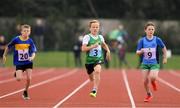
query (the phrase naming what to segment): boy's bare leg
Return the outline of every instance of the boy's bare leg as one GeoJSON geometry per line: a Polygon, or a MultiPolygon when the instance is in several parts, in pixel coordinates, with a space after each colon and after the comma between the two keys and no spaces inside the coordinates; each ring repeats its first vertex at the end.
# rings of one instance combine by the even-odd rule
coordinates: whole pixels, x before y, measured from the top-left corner
{"type": "Polygon", "coordinates": [[[32,69],[26,69],[26,85],[25,89],[27,92],[30,85],[32,77],[31,78],[32,74],[32,69]]]}
{"type": "Polygon", "coordinates": [[[92,73],[94,73],[93,71],[90,75],[89,73],[89,77],[90,81],[94,81],[94,74],[92,73]]]}
{"type": "Polygon", "coordinates": [[[159,70],[158,69],[156,70],[152,70],[150,71],[150,75],[149,76],[151,81],[155,81],[156,80],[158,76],[159,70]]]}
{"type": "Polygon", "coordinates": [[[144,70],[142,71],[143,77],[144,87],[147,93],[150,93],[149,84],[149,76],[150,72],[148,70],[144,70]]]}
{"type": "Polygon", "coordinates": [[[157,69],[155,70],[151,70],[150,73],[149,78],[150,76],[151,83],[154,91],[157,91],[157,87],[156,80],[158,77],[159,70],[157,69]]]}
{"type": "Polygon", "coordinates": [[[26,82],[25,89],[23,93],[23,98],[27,100],[30,99],[28,94],[28,90],[31,82],[31,79],[32,69],[26,69],[26,82]]]}
{"type": "Polygon", "coordinates": [[[100,77],[101,69],[101,65],[99,64],[95,66],[94,69],[94,73],[93,71],[94,75],[94,87],[97,91],[100,81],[100,77]]]}
{"type": "Polygon", "coordinates": [[[23,73],[22,75],[23,71],[24,70],[16,70],[16,73],[15,71],[17,81],[21,81],[23,77],[23,73]]]}
{"type": "Polygon", "coordinates": [[[101,65],[99,64],[94,67],[94,71],[91,77],[93,81],[93,88],[90,94],[90,96],[95,97],[96,97],[96,95],[100,81],[101,65]]]}

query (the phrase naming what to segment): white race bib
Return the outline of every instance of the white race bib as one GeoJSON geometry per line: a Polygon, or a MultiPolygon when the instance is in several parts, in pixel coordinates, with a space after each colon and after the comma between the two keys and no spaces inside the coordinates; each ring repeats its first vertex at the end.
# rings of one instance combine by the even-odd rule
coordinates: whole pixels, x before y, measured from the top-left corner
{"type": "Polygon", "coordinates": [[[101,51],[102,51],[100,44],[97,48],[93,48],[91,51],[90,49],[89,56],[94,57],[101,57],[102,55],[101,51]]]}
{"type": "Polygon", "coordinates": [[[25,61],[29,60],[29,54],[27,49],[25,50],[18,50],[18,61],[25,61]]]}
{"type": "Polygon", "coordinates": [[[156,48],[143,48],[144,50],[144,58],[147,59],[155,59],[156,57],[156,48]]]}

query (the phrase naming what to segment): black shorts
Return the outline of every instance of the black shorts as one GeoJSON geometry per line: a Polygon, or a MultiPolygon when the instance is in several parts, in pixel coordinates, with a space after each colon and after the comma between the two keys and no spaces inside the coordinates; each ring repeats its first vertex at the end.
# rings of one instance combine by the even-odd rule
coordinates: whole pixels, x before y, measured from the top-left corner
{"type": "Polygon", "coordinates": [[[94,71],[94,67],[98,64],[103,64],[103,62],[99,61],[98,62],[91,64],[85,64],[86,69],[88,74],[90,74],[94,71]]]}
{"type": "Polygon", "coordinates": [[[33,69],[33,63],[28,63],[30,64],[20,65],[16,65],[16,70],[20,70],[25,71],[27,69],[33,69]]]}
{"type": "Polygon", "coordinates": [[[0,51],[0,58],[3,58],[3,55],[4,51],[0,51]]]}

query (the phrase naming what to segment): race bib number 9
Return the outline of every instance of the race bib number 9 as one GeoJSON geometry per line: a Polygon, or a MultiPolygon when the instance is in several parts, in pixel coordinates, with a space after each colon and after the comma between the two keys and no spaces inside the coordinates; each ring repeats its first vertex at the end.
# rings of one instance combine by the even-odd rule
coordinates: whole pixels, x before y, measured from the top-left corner
{"type": "Polygon", "coordinates": [[[156,57],[156,48],[144,48],[144,58],[147,59],[155,59],[156,57]]]}
{"type": "Polygon", "coordinates": [[[28,50],[18,50],[18,61],[25,61],[29,60],[29,55],[28,50]]]}
{"type": "Polygon", "coordinates": [[[99,45],[97,48],[93,48],[91,51],[90,49],[89,56],[94,57],[101,57],[102,56],[101,51],[101,47],[99,45]]]}

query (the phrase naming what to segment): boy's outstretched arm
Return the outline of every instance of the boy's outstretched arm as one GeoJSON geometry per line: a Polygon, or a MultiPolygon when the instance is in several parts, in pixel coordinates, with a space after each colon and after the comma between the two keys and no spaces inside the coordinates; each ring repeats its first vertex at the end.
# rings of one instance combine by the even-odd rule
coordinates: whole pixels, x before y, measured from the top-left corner
{"type": "Polygon", "coordinates": [[[167,50],[165,46],[163,49],[162,47],[163,57],[163,64],[167,63],[167,50]]]}
{"type": "Polygon", "coordinates": [[[31,57],[29,57],[29,61],[33,61],[36,55],[35,52],[34,54],[33,52],[31,57]]]}
{"type": "Polygon", "coordinates": [[[90,46],[85,45],[87,44],[82,45],[81,50],[84,52],[86,52],[94,48],[98,47],[98,43],[95,44],[90,46]]]}
{"type": "Polygon", "coordinates": [[[106,51],[106,58],[108,61],[111,60],[110,50],[109,49],[108,45],[104,42],[103,41],[102,46],[106,51]]]}
{"type": "Polygon", "coordinates": [[[137,50],[136,53],[138,55],[140,55],[144,53],[143,49],[139,50],[137,50]]]}
{"type": "Polygon", "coordinates": [[[7,46],[6,45],[3,55],[3,61],[4,65],[6,61],[6,57],[9,50],[7,46]]]}

